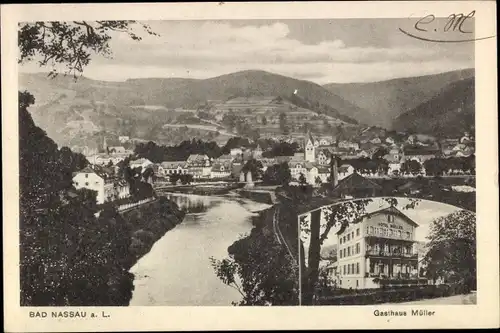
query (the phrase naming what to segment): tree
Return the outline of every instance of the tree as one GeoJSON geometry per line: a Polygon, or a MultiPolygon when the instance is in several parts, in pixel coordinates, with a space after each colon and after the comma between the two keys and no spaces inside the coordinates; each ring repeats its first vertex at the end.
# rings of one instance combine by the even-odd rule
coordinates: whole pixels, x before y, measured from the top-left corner
{"type": "Polygon", "coordinates": [[[428,250],[423,260],[427,267],[426,270],[427,276],[432,279],[443,278],[446,282],[456,284],[464,287],[464,293],[476,289],[477,278],[476,257],[476,217],[474,213],[466,210],[460,210],[446,216],[439,218],[432,222],[428,238],[429,242],[427,246],[428,250]]]}
{"type": "Polygon", "coordinates": [[[171,183],[174,185],[180,180],[180,175],[178,174],[171,174],[169,178],[171,183]]]}
{"type": "Polygon", "coordinates": [[[381,147],[376,150],[372,157],[374,159],[381,159],[386,155],[389,153],[388,149],[384,147],[381,147]]]}
{"type": "Polygon", "coordinates": [[[179,178],[181,182],[183,185],[187,185],[191,183],[193,180],[193,175],[189,174],[181,174],[179,178]]]}
{"type": "Polygon", "coordinates": [[[419,174],[422,169],[422,166],[419,161],[415,160],[406,160],[401,166],[401,171],[406,174],[410,174],[415,175],[419,174]]]}
{"type": "MultiPolygon", "coordinates": [[[[331,206],[312,211],[309,221],[304,216],[299,220],[300,232],[306,234],[310,240],[308,260],[306,264],[304,255],[301,256],[302,296],[302,305],[311,305],[319,277],[319,267],[321,248],[326,238],[331,237],[330,232],[335,225],[340,228],[339,233],[351,224],[358,222],[360,217],[367,213],[366,207],[374,200],[367,198],[355,199],[338,203],[331,206]]],[[[419,199],[412,199],[401,209],[413,209],[419,203],[419,199]]],[[[381,199],[387,204],[393,206],[397,206],[399,202],[396,198],[389,197],[381,199]]],[[[301,254],[305,251],[301,240],[301,254]]]]}
{"type": "MultiPolygon", "coordinates": [[[[19,132],[20,196],[20,262],[21,306],[81,306],[128,305],[133,287],[130,260],[127,256],[130,243],[130,233],[121,216],[114,211],[104,210],[99,218],[95,217],[95,193],[87,190],[78,191],[76,197],[72,185],[72,173],[87,163],[81,156],[75,155],[67,148],[58,149],[56,144],[35,124],[27,109],[35,100],[29,92],[19,92],[19,132]]],[[[66,66],[66,74],[81,74],[85,66],[89,64],[91,53],[106,55],[110,53],[108,42],[111,38],[110,31],[124,31],[135,40],[141,40],[129,27],[135,21],[100,21],[94,22],[77,21],[73,22],[36,22],[22,23],[18,30],[19,64],[38,59],[40,66],[52,66],[49,76],[57,75],[56,65],[66,66]]],[[[143,25],[148,33],[154,34],[147,26],[143,25]]],[[[131,168],[123,167],[124,172],[131,168]]]]}
{"type": "Polygon", "coordinates": [[[253,181],[254,180],[259,179],[262,177],[262,169],[263,167],[261,161],[252,158],[246,162],[242,169],[243,172],[246,173],[250,171],[252,176],[253,181]]]}
{"type": "Polygon", "coordinates": [[[286,248],[277,242],[276,237],[273,233],[266,232],[262,226],[255,226],[249,235],[241,238],[228,248],[229,258],[218,260],[212,257],[210,259],[215,272],[222,282],[238,290],[242,297],[241,302],[232,304],[245,306],[252,305],[298,305],[298,270],[286,248]]]}
{"type": "Polygon", "coordinates": [[[281,130],[283,134],[287,135],[289,130],[287,124],[287,117],[285,113],[283,111],[279,116],[279,124],[280,130],[281,130]]]}
{"type": "Polygon", "coordinates": [[[307,180],[304,174],[302,172],[299,177],[299,184],[301,185],[305,185],[307,184],[307,180]]]}
{"type": "Polygon", "coordinates": [[[147,25],[134,21],[97,21],[93,22],[83,21],[63,22],[59,21],[45,22],[29,22],[21,24],[18,32],[19,58],[18,62],[22,64],[36,59],[41,67],[49,66],[53,68],[49,75],[54,77],[58,74],[55,68],[57,63],[66,67],[66,74],[73,74],[75,77],[83,72],[84,67],[90,63],[92,53],[108,56],[112,54],[108,43],[112,38],[112,32],[120,32],[128,34],[134,40],[139,41],[143,38],[134,32],[132,25],[140,25],[148,34],[159,36],[147,25]]]}
{"type": "Polygon", "coordinates": [[[284,163],[272,165],[267,168],[263,176],[263,183],[271,185],[288,185],[291,179],[291,173],[289,168],[288,163],[284,162],[284,163]]]}

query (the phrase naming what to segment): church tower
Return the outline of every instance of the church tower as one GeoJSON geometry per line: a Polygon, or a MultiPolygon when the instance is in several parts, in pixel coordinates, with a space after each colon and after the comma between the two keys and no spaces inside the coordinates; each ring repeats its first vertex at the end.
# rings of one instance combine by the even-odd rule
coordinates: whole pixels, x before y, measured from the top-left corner
{"type": "Polygon", "coordinates": [[[315,149],[314,140],[310,132],[308,132],[305,139],[305,161],[308,162],[315,162],[315,149]]]}

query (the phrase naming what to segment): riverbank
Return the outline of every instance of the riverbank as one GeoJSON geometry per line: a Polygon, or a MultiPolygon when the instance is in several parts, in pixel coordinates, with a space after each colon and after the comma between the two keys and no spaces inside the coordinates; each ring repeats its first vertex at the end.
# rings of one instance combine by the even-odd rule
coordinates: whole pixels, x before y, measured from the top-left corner
{"type": "Polygon", "coordinates": [[[258,202],[272,205],[273,203],[272,197],[270,193],[269,192],[261,191],[257,191],[242,189],[241,189],[237,191],[239,195],[248,199],[258,202]]]}
{"type": "Polygon", "coordinates": [[[149,252],[156,241],[165,235],[164,234],[174,228],[183,221],[186,213],[179,209],[178,205],[164,197],[160,197],[155,201],[141,206],[135,209],[121,213],[123,218],[130,227],[131,243],[129,247],[130,263],[130,268],[143,256],[149,252]]]}
{"type": "Polygon", "coordinates": [[[223,183],[209,184],[199,183],[201,184],[179,185],[173,185],[159,186],[155,188],[155,191],[160,194],[165,192],[170,193],[195,194],[193,195],[204,195],[208,196],[215,195],[222,195],[227,194],[233,190],[241,188],[245,185],[244,184],[238,183],[223,183]]]}
{"type": "MultiPolygon", "coordinates": [[[[129,271],[140,259],[150,251],[154,244],[168,232],[183,221],[185,214],[175,203],[165,198],[160,197],[156,200],[139,206],[135,209],[120,213],[111,208],[102,211],[98,219],[104,224],[106,220],[113,224],[113,239],[107,240],[113,243],[113,248],[117,251],[113,261],[104,265],[110,270],[106,288],[107,301],[100,305],[111,306],[126,306],[130,304],[134,289],[134,274],[129,271]]],[[[105,257],[107,249],[105,242],[101,254],[105,257]]]]}
{"type": "Polygon", "coordinates": [[[239,302],[242,296],[234,289],[226,285],[217,278],[211,265],[210,257],[218,258],[227,256],[228,247],[237,239],[250,232],[256,212],[269,206],[253,202],[234,193],[222,196],[203,196],[174,193],[168,193],[169,199],[177,203],[181,211],[189,212],[193,207],[205,206],[204,211],[197,213],[187,213],[182,223],[158,240],[147,254],[140,258],[130,271],[135,277],[134,282],[134,290],[130,306],[177,306],[186,305],[209,306],[230,306],[232,302],[239,302]]]}

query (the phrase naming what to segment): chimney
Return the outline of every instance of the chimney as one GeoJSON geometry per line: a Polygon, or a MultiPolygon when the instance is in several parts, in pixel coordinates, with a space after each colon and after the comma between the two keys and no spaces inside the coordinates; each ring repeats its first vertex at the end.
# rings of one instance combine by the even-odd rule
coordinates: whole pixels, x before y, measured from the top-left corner
{"type": "Polygon", "coordinates": [[[331,168],[330,175],[331,181],[334,187],[336,187],[338,184],[338,175],[337,162],[337,158],[335,155],[331,155],[332,162],[331,163],[331,168]]]}

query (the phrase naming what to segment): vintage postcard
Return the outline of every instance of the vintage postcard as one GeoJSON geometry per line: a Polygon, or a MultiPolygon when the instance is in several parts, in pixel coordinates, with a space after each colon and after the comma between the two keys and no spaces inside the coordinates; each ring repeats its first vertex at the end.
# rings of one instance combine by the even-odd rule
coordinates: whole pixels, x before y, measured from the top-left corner
{"type": "Polygon", "coordinates": [[[378,2],[200,3],[2,5],[2,115],[5,332],[134,331],[161,330],[472,328],[499,327],[499,258],[496,4],[488,1],[436,2],[378,2]]]}

